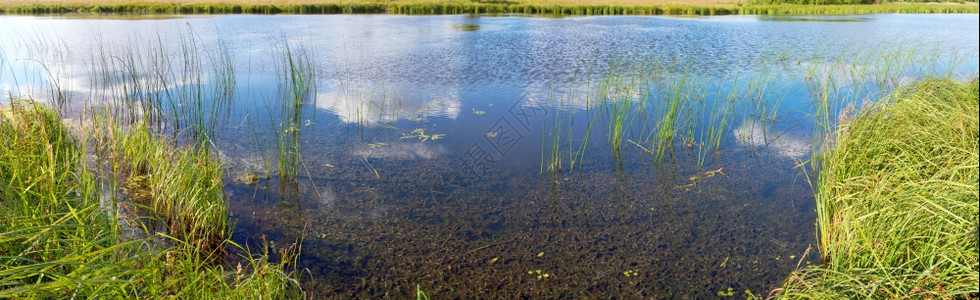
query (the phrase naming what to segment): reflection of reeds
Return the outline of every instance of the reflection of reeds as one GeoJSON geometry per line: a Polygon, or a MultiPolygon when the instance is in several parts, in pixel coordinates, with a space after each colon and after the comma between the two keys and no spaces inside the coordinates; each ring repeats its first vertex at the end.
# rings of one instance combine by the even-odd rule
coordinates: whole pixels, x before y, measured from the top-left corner
{"type": "Polygon", "coordinates": [[[213,159],[205,147],[192,147],[177,149],[144,124],[121,125],[118,120],[102,112],[91,130],[97,130],[99,140],[105,141],[101,160],[111,166],[114,175],[123,181],[130,201],[147,206],[148,210],[163,223],[167,234],[201,251],[208,256],[219,257],[226,235],[228,214],[223,191],[223,170],[220,164],[213,159]]]}
{"type": "Polygon", "coordinates": [[[257,156],[262,163],[262,174],[264,174],[264,178],[269,179],[272,168],[272,155],[265,143],[260,137],[260,135],[256,128],[255,122],[251,116],[245,116],[250,135],[253,151],[252,155],[257,156]]]}
{"type": "MultiPolygon", "coordinates": [[[[235,88],[235,73],[228,48],[221,44],[215,48],[203,47],[193,31],[181,32],[174,44],[159,36],[156,41],[118,46],[100,43],[91,59],[91,94],[79,121],[82,141],[73,148],[66,138],[51,135],[63,131],[60,121],[45,109],[34,106],[28,111],[12,100],[12,111],[0,117],[0,130],[6,137],[11,131],[20,134],[41,130],[42,134],[10,141],[16,151],[0,156],[0,166],[16,166],[21,158],[69,159],[73,163],[33,168],[53,179],[51,189],[38,187],[16,192],[6,182],[21,182],[19,173],[0,172],[4,192],[15,192],[33,207],[44,201],[31,191],[43,191],[54,198],[44,217],[18,213],[18,218],[0,231],[0,249],[15,249],[12,243],[51,245],[21,258],[0,273],[0,277],[10,279],[7,289],[0,291],[0,298],[132,297],[133,293],[152,298],[168,296],[239,298],[300,293],[296,280],[281,270],[290,260],[285,254],[281,265],[270,264],[268,256],[252,257],[248,250],[227,241],[228,213],[223,191],[223,171],[210,142],[229,105],[235,88]],[[228,247],[243,249],[249,266],[231,274],[219,265],[228,247]],[[90,139],[99,156],[92,171],[83,160],[84,147],[90,139]],[[19,124],[8,128],[1,124],[19,124]]],[[[67,104],[58,75],[44,65],[58,108],[67,104]]],[[[6,208],[17,208],[6,195],[0,201],[0,216],[9,220],[6,208]]]]}
{"type": "Polygon", "coordinates": [[[614,153],[619,153],[621,144],[631,128],[638,115],[642,115],[650,97],[649,82],[643,66],[622,66],[614,65],[599,83],[597,99],[599,107],[609,121],[609,130],[608,137],[614,153]]]}
{"type": "Polygon", "coordinates": [[[344,66],[337,74],[338,90],[337,101],[341,101],[339,109],[346,122],[354,125],[360,141],[370,140],[379,134],[390,134],[390,130],[395,129],[392,123],[397,121],[401,118],[422,122],[426,120],[428,107],[419,108],[415,111],[410,112],[403,109],[403,100],[399,92],[388,88],[383,78],[385,74],[379,71],[377,75],[379,79],[367,81],[353,77],[353,72],[344,66]],[[379,131],[372,131],[372,127],[379,129],[379,131]]]}
{"type": "MultiPolygon", "coordinates": [[[[548,119],[543,120],[544,129],[543,127],[542,158],[541,173],[545,173],[556,174],[562,168],[561,161],[561,156],[562,134],[571,134],[571,132],[565,133],[565,125],[572,117],[570,113],[559,108],[554,111],[556,112],[551,114],[550,122],[548,119]]],[[[549,88],[546,98],[550,105],[555,93],[552,88],[549,88]]],[[[551,105],[554,107],[561,107],[560,103],[565,97],[558,98],[559,105],[551,105]]]]}
{"type": "Polygon", "coordinates": [[[234,64],[228,49],[221,41],[215,49],[204,48],[192,30],[178,34],[175,49],[159,35],[156,41],[145,45],[133,44],[125,48],[114,48],[101,42],[92,66],[92,97],[97,103],[107,105],[114,115],[125,116],[129,123],[145,123],[161,131],[168,131],[176,137],[187,137],[196,144],[207,144],[213,136],[215,127],[231,104],[235,83],[234,64]]]}
{"type": "MultiPolygon", "coordinates": [[[[857,47],[857,53],[843,54],[816,59],[819,63],[790,59],[789,53],[765,56],[749,69],[738,71],[731,77],[706,76],[702,65],[680,61],[658,61],[627,64],[613,64],[600,77],[595,86],[550,90],[548,104],[557,108],[546,121],[541,172],[561,170],[565,165],[574,166],[583,156],[585,143],[577,144],[571,141],[587,141],[598,117],[607,125],[606,135],[614,155],[618,158],[624,140],[653,155],[656,161],[661,161],[681,146],[697,151],[697,164],[707,164],[707,158],[723,146],[725,137],[731,132],[733,118],[749,122],[773,122],[780,118],[784,99],[788,96],[794,82],[805,82],[810,94],[815,124],[814,147],[824,147],[832,138],[829,134],[849,111],[860,108],[862,102],[902,85],[906,78],[931,74],[949,74],[961,68],[955,65],[958,60],[946,61],[934,52],[900,47],[896,48],[876,48],[878,52],[866,52],[857,47]],[[589,126],[580,128],[573,127],[576,114],[573,103],[583,100],[589,126]],[[803,78],[790,78],[791,74],[802,74],[803,78]]],[[[819,153],[822,149],[815,149],[811,152],[819,153]]]]}

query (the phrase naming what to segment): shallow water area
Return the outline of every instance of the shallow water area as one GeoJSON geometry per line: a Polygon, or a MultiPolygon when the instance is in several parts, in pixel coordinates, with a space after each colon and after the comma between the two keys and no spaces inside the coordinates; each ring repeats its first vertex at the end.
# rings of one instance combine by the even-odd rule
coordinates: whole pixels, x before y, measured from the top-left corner
{"type": "Polygon", "coordinates": [[[229,15],[170,19],[90,19],[0,16],[0,90],[64,106],[67,115],[76,115],[88,106],[114,105],[141,98],[163,97],[165,131],[185,130],[199,124],[214,124],[210,138],[225,168],[225,191],[235,223],[234,241],[257,246],[269,240],[274,252],[295,241],[302,241],[303,286],[316,298],[413,298],[417,286],[437,298],[540,297],[713,298],[729,290],[764,296],[798,266],[816,261],[813,201],[807,162],[824,149],[825,134],[864,105],[919,77],[938,74],[968,79],[977,75],[978,25],[976,15],[872,15],[856,17],[585,17],[334,15],[229,15]],[[285,54],[310,59],[316,87],[302,102],[299,115],[284,114],[285,54]],[[297,138],[300,159],[296,182],[278,180],[276,141],[293,132],[297,138]]]}

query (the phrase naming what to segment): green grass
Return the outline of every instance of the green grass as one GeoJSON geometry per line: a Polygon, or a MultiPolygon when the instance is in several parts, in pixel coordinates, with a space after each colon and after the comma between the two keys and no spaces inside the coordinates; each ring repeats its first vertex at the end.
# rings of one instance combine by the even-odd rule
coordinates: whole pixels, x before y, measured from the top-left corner
{"type": "Polygon", "coordinates": [[[99,112],[92,114],[92,136],[101,142],[98,147],[101,160],[112,164],[111,180],[122,182],[131,199],[149,208],[175,238],[214,255],[218,255],[226,236],[227,210],[223,196],[222,167],[212,156],[211,140],[215,128],[230,105],[235,84],[233,64],[227,47],[220,43],[215,49],[205,49],[192,30],[179,33],[177,43],[167,44],[159,35],[156,41],[132,44],[118,49],[102,44],[97,49],[98,62],[91,65],[96,78],[92,81],[102,93],[95,93],[94,105],[99,112]],[[191,147],[175,147],[183,142],[191,147]]]}
{"type": "Polygon", "coordinates": [[[946,79],[927,79],[897,91],[837,129],[834,148],[820,157],[816,195],[822,264],[793,273],[779,292],[781,297],[831,299],[862,298],[976,298],[978,294],[978,228],[978,179],[979,135],[977,79],[967,83],[946,79]]]}
{"type": "Polygon", "coordinates": [[[131,273],[135,259],[114,259],[115,253],[129,245],[125,243],[118,244],[111,224],[99,209],[97,198],[92,193],[95,187],[92,179],[80,163],[81,154],[79,141],[70,135],[56,114],[33,103],[11,101],[11,105],[0,110],[0,204],[0,299],[13,296],[64,297],[71,295],[63,291],[71,288],[72,292],[87,295],[101,295],[103,289],[131,273]]]}
{"type": "MultiPolygon", "coordinates": [[[[607,103],[611,102],[606,93],[613,94],[619,77],[616,72],[608,72],[601,78],[599,83],[594,88],[591,76],[591,67],[584,70],[577,70],[573,78],[585,78],[584,80],[572,79],[568,83],[557,86],[551,85],[548,89],[544,101],[551,108],[542,119],[542,147],[540,172],[555,175],[565,172],[569,174],[574,173],[575,169],[583,163],[588,149],[592,132],[600,117],[604,116],[609,119],[615,118],[614,114],[607,103]],[[576,117],[579,109],[585,109],[585,120],[581,120],[576,126],[576,117]]],[[[612,135],[616,134],[615,121],[611,121],[610,128],[610,141],[613,142],[612,135]]],[[[620,128],[620,133],[625,132],[620,128]]]]}
{"type": "Polygon", "coordinates": [[[118,138],[109,159],[122,161],[121,165],[125,167],[125,180],[130,188],[129,195],[146,195],[145,199],[131,199],[145,201],[145,205],[160,218],[167,230],[168,234],[192,247],[220,256],[224,241],[227,235],[227,207],[223,192],[223,169],[220,163],[211,158],[206,146],[175,148],[160,137],[152,133],[146,125],[140,124],[123,131],[117,125],[115,134],[118,138]]]}
{"type": "MultiPolygon", "coordinates": [[[[572,140],[571,134],[574,122],[574,112],[560,107],[573,100],[576,93],[575,88],[570,86],[556,92],[554,87],[549,87],[546,98],[546,101],[556,107],[551,114],[551,118],[543,118],[541,167],[539,172],[555,175],[562,171],[565,167],[563,161],[572,160],[563,153],[563,145],[572,140]]],[[[570,163],[570,168],[575,164],[570,163]]]]}
{"type": "Polygon", "coordinates": [[[659,4],[637,5],[607,4],[561,4],[465,1],[435,1],[429,2],[393,1],[388,3],[371,2],[302,4],[228,3],[170,3],[150,2],[108,3],[90,2],[49,4],[45,3],[19,3],[0,6],[0,13],[13,14],[101,14],[112,13],[146,15],[159,14],[398,14],[421,15],[458,14],[502,14],[511,13],[545,15],[732,15],[738,14],[781,15],[820,15],[898,13],[978,13],[977,5],[960,4],[904,3],[823,5],[763,3],[753,4],[744,3],[703,5],[695,4],[659,4]]]}
{"type": "Polygon", "coordinates": [[[142,122],[154,129],[167,130],[174,136],[186,139],[195,144],[209,144],[215,129],[232,105],[233,92],[236,87],[235,71],[229,47],[219,40],[216,47],[204,47],[200,38],[193,29],[179,29],[175,42],[164,41],[164,36],[157,36],[155,40],[137,40],[127,45],[117,46],[100,41],[90,66],[93,77],[94,92],[91,101],[97,104],[109,103],[113,114],[130,117],[126,121],[133,124],[142,122]]]}
{"type": "Polygon", "coordinates": [[[874,14],[902,13],[909,14],[936,13],[965,13],[976,14],[980,9],[975,5],[966,5],[954,4],[950,5],[940,4],[903,4],[889,3],[887,4],[857,5],[805,5],[799,4],[745,5],[737,8],[737,13],[731,14],[752,15],[841,15],[874,14]]]}
{"type": "Polygon", "coordinates": [[[221,190],[220,164],[193,148],[178,149],[166,144],[144,127],[128,128],[100,128],[94,123],[81,133],[72,134],[54,111],[32,101],[10,99],[10,105],[0,110],[0,298],[111,298],[265,298],[302,298],[293,267],[299,248],[289,248],[279,264],[270,263],[268,253],[255,256],[249,250],[226,240],[227,213],[221,190]],[[128,202],[113,192],[123,189],[118,185],[137,174],[150,177],[151,205],[128,202]],[[92,170],[84,160],[89,135],[109,133],[101,149],[122,157],[100,160],[92,170]],[[244,259],[234,267],[220,263],[224,257],[216,257],[217,248],[206,246],[213,243],[236,252],[244,259]],[[168,225],[162,230],[155,229],[155,221],[168,225]],[[103,168],[114,169],[114,173],[95,172],[103,168]]]}
{"type": "Polygon", "coordinates": [[[280,65],[277,98],[279,105],[278,117],[273,116],[273,120],[279,120],[274,134],[276,141],[278,170],[279,178],[285,182],[295,182],[298,178],[298,174],[301,163],[301,146],[302,130],[306,125],[303,120],[307,107],[314,104],[316,93],[316,76],[315,65],[311,56],[305,51],[298,52],[284,41],[279,50],[281,64],[280,65]]]}
{"type": "Polygon", "coordinates": [[[646,66],[621,67],[614,64],[608,72],[599,83],[597,100],[599,101],[599,106],[607,120],[609,141],[616,156],[621,151],[621,145],[629,134],[635,120],[640,115],[644,114],[646,106],[649,102],[650,92],[649,72],[645,70],[646,66]]]}

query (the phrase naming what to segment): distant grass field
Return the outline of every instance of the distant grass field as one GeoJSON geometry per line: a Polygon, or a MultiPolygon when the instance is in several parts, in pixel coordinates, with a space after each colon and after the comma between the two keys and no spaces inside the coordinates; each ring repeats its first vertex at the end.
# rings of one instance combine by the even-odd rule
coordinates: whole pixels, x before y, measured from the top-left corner
{"type": "Polygon", "coordinates": [[[443,4],[475,3],[498,4],[552,5],[574,6],[579,5],[630,6],[641,6],[671,4],[706,5],[730,5],[739,1],[733,0],[641,0],[635,1],[613,0],[491,0],[479,1],[457,0],[432,1],[418,0],[400,0],[378,1],[367,0],[357,1],[331,0],[212,0],[144,0],[140,1],[124,0],[75,1],[42,0],[4,0],[1,5],[9,5],[16,6],[37,4],[46,5],[56,4],[65,5],[81,4],[88,5],[110,5],[144,3],[190,5],[195,4],[226,4],[249,5],[299,5],[322,4],[346,4],[353,3],[376,4],[387,4],[391,5],[404,4],[436,3],[443,4]]]}
{"type": "Polygon", "coordinates": [[[0,13],[17,14],[115,13],[138,14],[234,14],[238,13],[257,14],[356,14],[360,13],[425,15],[444,14],[515,13],[557,15],[720,15],[743,14],[782,15],[827,14],[914,13],[978,13],[976,2],[968,3],[890,3],[867,5],[752,4],[748,1],[718,0],[647,0],[633,1],[611,0],[438,0],[345,1],[339,0],[221,0],[217,1],[177,0],[173,1],[157,0],[133,1],[127,0],[69,1],[43,0],[11,0],[0,3],[0,13]]]}

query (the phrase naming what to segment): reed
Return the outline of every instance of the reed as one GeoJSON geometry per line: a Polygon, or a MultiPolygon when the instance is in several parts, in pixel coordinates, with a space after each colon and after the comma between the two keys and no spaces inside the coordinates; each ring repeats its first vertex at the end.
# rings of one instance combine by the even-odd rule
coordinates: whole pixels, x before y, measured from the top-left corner
{"type": "Polygon", "coordinates": [[[102,155],[113,171],[110,179],[123,182],[131,199],[147,206],[152,215],[163,223],[168,235],[199,248],[209,256],[220,256],[226,236],[227,208],[223,197],[221,177],[223,173],[220,164],[211,157],[211,138],[221,115],[230,104],[234,87],[234,75],[229,53],[220,46],[214,54],[199,47],[196,35],[191,30],[177,35],[176,50],[159,35],[155,43],[138,42],[118,49],[101,43],[92,64],[94,93],[91,97],[100,111],[92,115],[97,134],[93,137],[104,151],[102,155]],[[178,147],[185,142],[191,147],[178,147]],[[164,138],[161,134],[171,135],[170,139],[164,138]]]}
{"type": "Polygon", "coordinates": [[[947,79],[926,79],[895,92],[837,129],[835,147],[820,157],[816,199],[822,265],[799,270],[776,292],[783,297],[832,298],[885,298],[908,297],[969,298],[978,293],[978,222],[978,141],[978,86],[976,78],[968,83],[947,79]]]}
{"type": "MultiPolygon", "coordinates": [[[[270,263],[268,252],[254,257],[248,249],[224,240],[219,243],[237,249],[246,262],[228,270],[222,264],[215,264],[214,249],[202,248],[201,231],[216,229],[197,225],[212,222],[216,227],[226,226],[227,213],[211,210],[199,206],[201,202],[187,199],[218,198],[201,196],[215,190],[213,184],[220,183],[220,168],[193,149],[172,153],[160,150],[173,148],[163,145],[146,127],[123,131],[118,128],[93,129],[91,124],[84,132],[106,134],[113,139],[110,148],[123,156],[141,153],[137,158],[122,157],[132,174],[134,160],[151,176],[176,176],[173,183],[153,182],[153,199],[169,198],[170,206],[146,205],[153,215],[170,216],[193,225],[174,226],[160,233],[138,216],[118,214],[117,207],[128,207],[114,195],[106,195],[100,185],[94,171],[83,160],[87,143],[73,135],[53,110],[29,100],[9,99],[9,107],[0,110],[0,178],[0,264],[0,298],[161,298],[166,297],[209,298],[304,297],[292,269],[299,250],[297,246],[287,249],[279,264],[270,263]],[[194,206],[199,210],[191,214],[183,214],[181,205],[194,206]],[[217,216],[216,220],[200,219],[205,213],[217,216]],[[160,244],[159,237],[172,242],[160,244]],[[194,169],[204,167],[200,173],[194,169]]],[[[217,231],[223,238],[226,228],[217,231]]],[[[116,165],[111,159],[105,164],[116,165]]]]}
{"type": "Polygon", "coordinates": [[[788,53],[775,54],[771,57],[764,57],[758,61],[756,65],[759,66],[759,70],[752,72],[746,76],[747,82],[743,88],[739,86],[737,80],[734,83],[734,90],[742,89],[737,92],[739,101],[748,105],[744,108],[751,117],[761,121],[771,121],[776,119],[779,113],[779,108],[781,103],[786,95],[788,83],[784,77],[787,72],[784,68],[788,61],[788,53]]]}
{"type": "Polygon", "coordinates": [[[729,122],[736,113],[737,103],[736,105],[737,98],[736,93],[733,91],[726,95],[723,95],[720,88],[718,88],[714,99],[709,100],[707,110],[709,111],[702,113],[708,115],[707,123],[697,127],[699,131],[697,145],[698,143],[698,153],[697,164],[704,167],[708,155],[716,150],[720,149],[724,138],[730,127],[729,122]]]}
{"type": "Polygon", "coordinates": [[[648,61],[623,64],[614,63],[597,78],[597,82],[593,85],[590,78],[586,84],[560,91],[549,89],[548,104],[556,108],[545,121],[542,154],[542,171],[556,172],[568,166],[570,171],[583,159],[588,141],[597,122],[605,124],[606,130],[605,134],[614,156],[618,161],[624,140],[655,157],[660,162],[678,141],[686,145],[698,145],[699,162],[703,164],[705,156],[720,148],[730,121],[737,114],[736,107],[744,97],[733,87],[728,95],[719,95],[720,88],[711,89],[708,85],[708,78],[698,75],[694,65],[674,62],[648,61]],[[584,110],[586,125],[575,126],[576,117],[583,114],[580,110],[584,110]]]}
{"type": "Polygon", "coordinates": [[[310,54],[303,50],[297,51],[287,43],[283,41],[279,48],[280,62],[279,78],[277,89],[277,100],[280,106],[277,119],[278,123],[274,133],[276,141],[278,174],[280,179],[285,182],[295,182],[300,168],[301,134],[303,125],[304,112],[307,106],[312,105],[316,94],[316,80],[315,65],[310,54]]]}
{"type": "Polygon", "coordinates": [[[814,60],[806,62],[803,68],[804,80],[810,96],[815,118],[813,153],[819,153],[826,150],[832,143],[833,134],[840,122],[854,112],[908,83],[910,79],[932,76],[946,76],[962,78],[976,76],[974,69],[972,74],[956,74],[954,70],[959,69],[962,61],[955,58],[957,53],[942,53],[941,49],[935,49],[903,42],[912,46],[902,45],[895,47],[888,47],[859,45],[854,49],[847,49],[839,53],[820,55],[814,60]]]}
{"type": "MultiPolygon", "coordinates": [[[[232,104],[236,84],[234,63],[228,46],[222,41],[217,41],[217,47],[212,49],[204,48],[193,30],[188,27],[187,31],[178,35],[178,44],[179,52],[173,57],[160,56],[160,64],[173,67],[176,59],[177,68],[168,68],[172,74],[158,74],[159,81],[165,85],[162,91],[167,94],[167,101],[172,106],[171,119],[179,124],[184,123],[184,129],[195,144],[208,144],[214,133],[215,128],[232,104]],[[168,89],[166,85],[169,81],[172,87],[168,89]]],[[[155,49],[167,49],[162,41],[157,44],[155,49]]],[[[154,65],[152,70],[161,70],[160,65],[154,65]]],[[[178,125],[175,130],[182,130],[178,125]]]]}
{"type": "Polygon", "coordinates": [[[206,146],[176,148],[143,123],[124,128],[110,117],[102,117],[103,122],[94,126],[104,126],[101,131],[109,134],[98,139],[108,140],[109,148],[102,156],[102,160],[112,165],[125,183],[129,201],[145,206],[152,217],[159,219],[165,229],[164,233],[189,245],[212,257],[220,257],[227,234],[227,207],[223,192],[223,170],[220,163],[211,158],[206,146]]]}
{"type": "Polygon", "coordinates": [[[682,124],[682,118],[687,118],[686,113],[690,107],[692,96],[695,91],[691,88],[689,80],[692,74],[686,71],[684,71],[673,75],[669,74],[658,79],[656,90],[660,96],[657,107],[652,115],[654,128],[651,134],[653,138],[652,147],[656,161],[664,160],[663,159],[668,150],[674,146],[675,138],[681,133],[677,130],[686,124],[682,124]]]}
{"type": "Polygon", "coordinates": [[[643,115],[650,96],[650,88],[649,75],[645,70],[645,66],[641,64],[634,66],[620,66],[614,63],[600,82],[598,89],[598,97],[599,104],[609,124],[608,138],[614,152],[619,153],[623,141],[630,131],[638,116],[643,115]]]}
{"type": "MultiPolygon", "coordinates": [[[[549,110],[542,119],[542,158],[541,172],[553,175],[563,172],[570,174],[583,162],[593,130],[599,119],[604,115],[602,102],[605,97],[602,93],[592,90],[591,78],[584,81],[572,80],[566,84],[558,86],[550,85],[544,100],[549,110]],[[587,121],[584,128],[582,122],[575,122],[584,116],[587,121]]],[[[577,71],[576,77],[580,75],[577,71]]]]}
{"type": "MultiPolygon", "coordinates": [[[[542,133],[542,156],[540,173],[557,174],[563,169],[562,154],[563,135],[572,134],[565,132],[568,121],[574,118],[573,113],[567,110],[563,110],[560,104],[568,98],[559,95],[557,99],[559,105],[551,107],[559,107],[552,113],[550,118],[545,118],[541,121],[543,126],[542,133]]],[[[546,99],[550,104],[559,92],[555,92],[552,87],[549,87],[546,99]]]]}
{"type": "Polygon", "coordinates": [[[176,41],[171,42],[158,35],[155,40],[143,40],[138,38],[128,45],[118,46],[100,42],[90,64],[92,92],[89,98],[96,103],[110,108],[112,114],[126,117],[125,121],[131,124],[144,123],[157,131],[170,133],[178,142],[186,142],[193,145],[207,145],[213,136],[215,128],[231,107],[236,85],[234,65],[229,48],[222,42],[218,41],[218,47],[204,48],[196,33],[188,27],[173,37],[176,41]]]}

